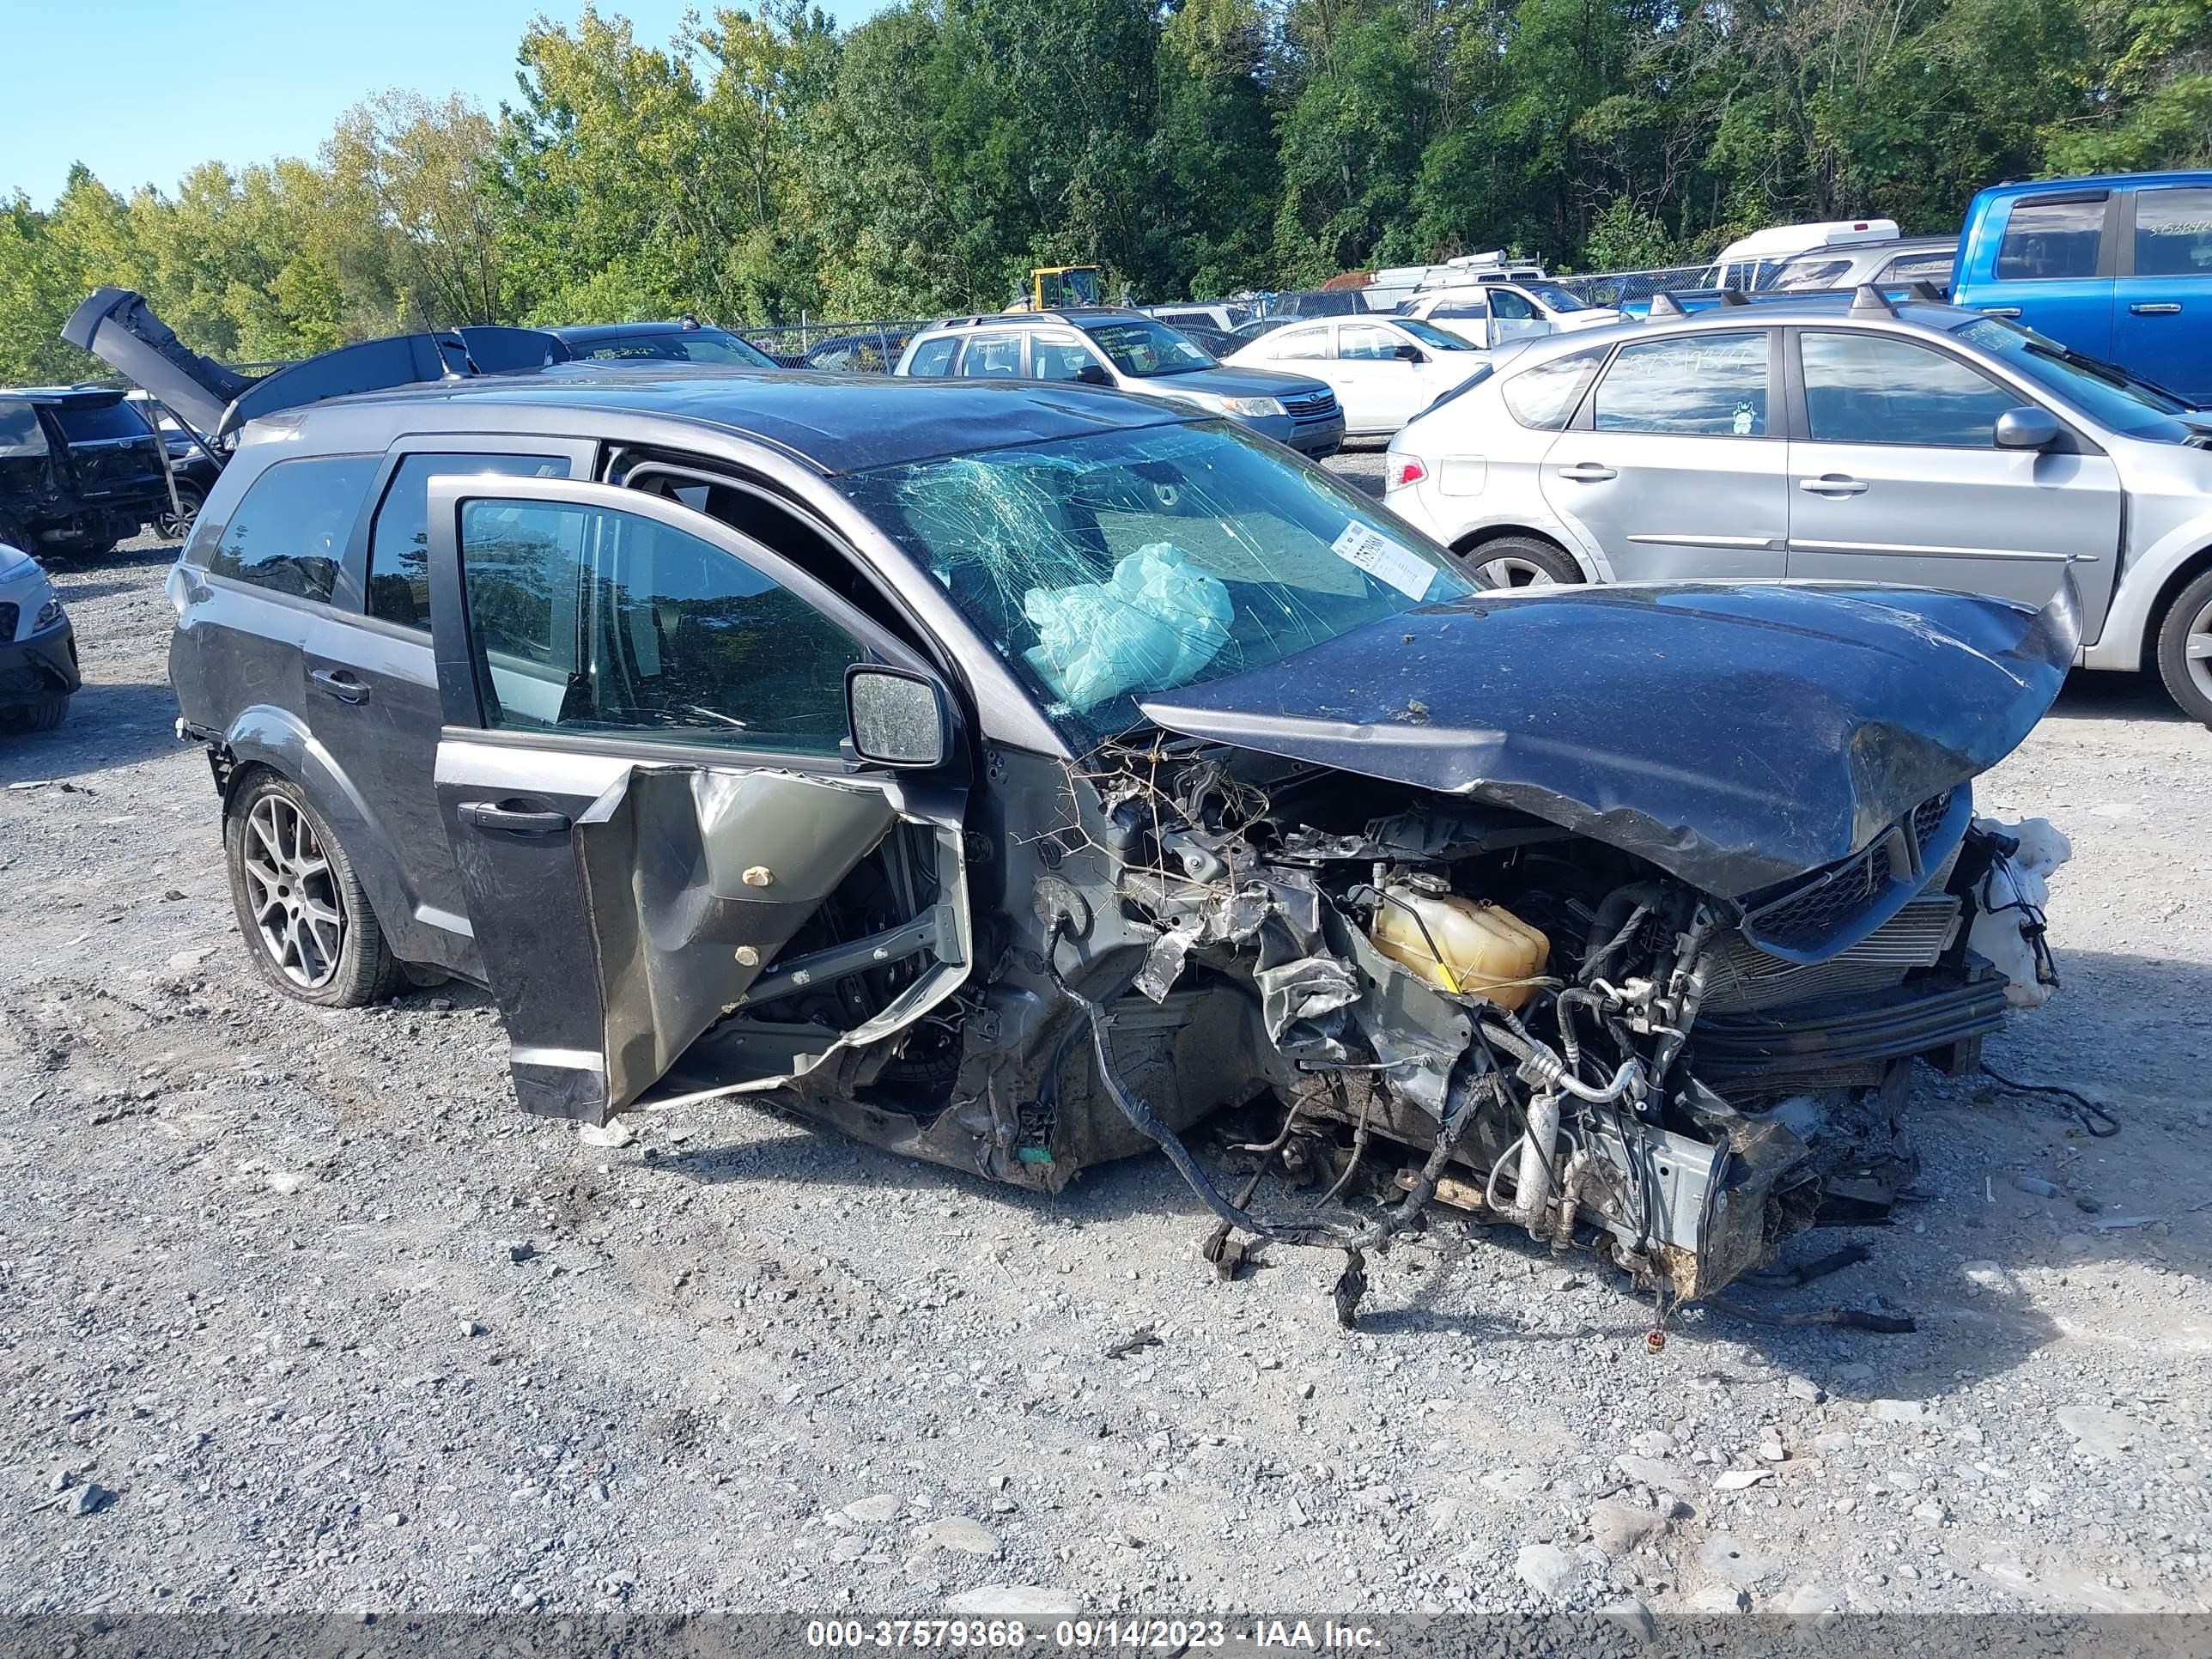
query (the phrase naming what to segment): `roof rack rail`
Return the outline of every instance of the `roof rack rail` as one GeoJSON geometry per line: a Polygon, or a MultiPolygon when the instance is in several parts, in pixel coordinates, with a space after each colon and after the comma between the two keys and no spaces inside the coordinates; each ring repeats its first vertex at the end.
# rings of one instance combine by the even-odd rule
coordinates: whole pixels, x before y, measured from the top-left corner
{"type": "Polygon", "coordinates": [[[1905,292],[1912,299],[1929,303],[1948,304],[1948,295],[1933,283],[1925,279],[1917,279],[1906,285],[1905,292]]]}
{"type": "Polygon", "coordinates": [[[1878,286],[1869,283],[1858,284],[1848,310],[1853,313],[1876,313],[1894,316],[1895,311],[1888,298],[1878,286]]]}
{"type": "Polygon", "coordinates": [[[1668,317],[1682,317],[1688,314],[1686,311],[1670,292],[1658,291],[1651,295],[1647,307],[1647,318],[1668,317]]]}
{"type": "Polygon", "coordinates": [[[1740,289],[1731,285],[1717,289],[1718,304],[1723,307],[1736,307],[1747,306],[1752,303],[1751,299],[1740,289]]]}

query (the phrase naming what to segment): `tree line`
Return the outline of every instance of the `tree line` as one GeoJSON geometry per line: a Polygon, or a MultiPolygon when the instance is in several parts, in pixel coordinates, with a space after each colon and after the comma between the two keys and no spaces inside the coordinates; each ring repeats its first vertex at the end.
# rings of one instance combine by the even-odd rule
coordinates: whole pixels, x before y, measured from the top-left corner
{"type": "Polygon", "coordinates": [[[916,315],[1004,305],[1032,264],[1102,264],[1110,289],[1158,300],[1316,284],[1340,271],[1502,246],[1570,269],[1623,269],[1689,261],[1765,222],[1887,214],[1911,232],[1954,228],[1973,190],[2005,177],[2212,162],[2212,6],[2204,0],[914,0],[844,30],[801,0],[693,17],[667,45],[639,42],[626,19],[587,8],[573,27],[539,18],[519,42],[516,94],[496,111],[396,91],[346,112],[316,159],[195,167],[173,191],[117,188],[77,167],[56,201],[0,204],[0,381],[70,380],[93,367],[57,337],[70,307],[101,283],[140,289],[191,345],[234,362],[292,358],[381,332],[477,322],[582,322],[695,314],[728,324],[916,315]]]}

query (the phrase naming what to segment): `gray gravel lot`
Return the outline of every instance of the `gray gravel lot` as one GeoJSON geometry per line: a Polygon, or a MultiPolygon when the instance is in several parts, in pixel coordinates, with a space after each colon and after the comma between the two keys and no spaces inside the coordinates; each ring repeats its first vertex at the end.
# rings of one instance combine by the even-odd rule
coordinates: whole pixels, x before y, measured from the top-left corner
{"type": "Polygon", "coordinates": [[[0,741],[0,1077],[16,1110],[0,1155],[0,1594],[9,1609],[939,1608],[1012,1585],[1100,1609],[1584,1608],[1633,1595],[1656,1611],[2205,1608],[2211,1213],[2204,1153],[2212,1064],[2212,735],[2181,722],[2148,682],[2078,680],[2049,721],[1982,786],[1984,811],[2051,817],[2075,840],[2051,910],[2065,990],[1990,1048],[1999,1066],[2090,1091],[2124,1121],[2119,1139],[2089,1142],[2053,1112],[1923,1077],[1917,1131],[1925,1173],[1892,1224],[1801,1240],[1805,1255],[1863,1240],[1873,1259],[1807,1291],[1753,1293],[1778,1311],[1880,1300],[1919,1318],[1908,1337],[1761,1327],[1694,1311],[1650,1354],[1648,1307],[1611,1275],[1451,1219],[1375,1264],[1361,1332],[1338,1331],[1327,1293],[1336,1259],[1285,1250],[1243,1283],[1219,1285],[1195,1255],[1200,1213],[1157,1158],[1098,1170],[1054,1201],[894,1159],[744,1103],[651,1115],[618,1147],[512,1110],[497,1016],[477,993],[443,988],[355,1015],[282,1006],[254,981],[233,927],[205,762],[171,736],[162,550],[144,544],[57,575],[77,625],[89,684],[58,732],[0,741]],[[1143,1326],[1159,1340],[1115,1360],[1105,1348],[1143,1326]]]}

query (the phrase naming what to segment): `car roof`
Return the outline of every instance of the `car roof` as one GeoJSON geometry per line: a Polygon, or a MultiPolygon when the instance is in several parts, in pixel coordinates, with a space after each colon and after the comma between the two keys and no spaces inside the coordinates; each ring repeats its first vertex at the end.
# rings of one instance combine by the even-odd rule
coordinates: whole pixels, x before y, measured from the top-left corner
{"type": "Polygon", "coordinates": [[[997,312],[951,317],[930,325],[927,332],[994,327],[1031,327],[1064,325],[1080,329],[1107,321],[1156,322],[1159,319],[1135,308],[1100,307],[1049,307],[1042,311],[997,312]]]}
{"type": "Polygon", "coordinates": [[[1899,300],[1879,310],[1854,310],[1856,289],[1768,298],[1748,304],[1697,311],[1680,317],[1665,317],[1540,337],[1530,341],[1525,361],[1533,362],[1618,342],[1722,330],[1765,328],[1793,322],[1832,321],[1877,327],[1893,323],[1913,325],[1928,331],[1948,333],[1984,315],[1978,311],[1917,300],[1899,300]]]}
{"type": "Polygon", "coordinates": [[[571,346],[596,344],[610,341],[670,335],[726,332],[714,325],[679,321],[637,322],[617,324],[557,326],[545,330],[571,346]]]}
{"type": "Polygon", "coordinates": [[[2212,169],[2178,169],[2142,173],[2090,174],[2063,178],[2007,181],[1984,188],[1978,195],[1986,198],[2009,198],[2025,195],[2039,195],[2077,190],[2117,190],[2175,184],[2212,185],[2212,169]]]}
{"type": "Polygon", "coordinates": [[[47,386],[21,388],[0,388],[0,397],[49,407],[99,407],[122,402],[125,394],[122,389],[92,386],[47,386]]]}
{"type": "Polygon", "coordinates": [[[879,375],[831,376],[796,370],[755,370],[659,362],[635,367],[579,364],[436,382],[327,400],[291,414],[312,422],[323,412],[412,405],[437,408],[434,422],[419,429],[464,430],[472,412],[485,430],[501,429],[503,412],[526,408],[576,418],[578,437],[590,437],[589,420],[599,413],[659,417],[680,425],[715,429],[774,446],[824,473],[834,474],[1096,433],[1186,423],[1200,415],[1157,400],[1084,385],[1022,380],[939,380],[879,375]]]}

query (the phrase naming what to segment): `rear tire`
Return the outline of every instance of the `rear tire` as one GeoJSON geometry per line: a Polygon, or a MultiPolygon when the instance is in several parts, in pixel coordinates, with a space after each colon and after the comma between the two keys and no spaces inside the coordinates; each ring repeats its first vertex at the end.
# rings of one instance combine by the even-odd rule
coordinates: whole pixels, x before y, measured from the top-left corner
{"type": "Polygon", "coordinates": [[[1462,567],[1479,586],[1493,589],[1583,583],[1583,573],[1572,557],[1555,544],[1534,536],[1508,535],[1486,541],[1457,554],[1462,567]]]}
{"type": "Polygon", "coordinates": [[[70,702],[68,694],[46,697],[29,702],[0,709],[0,729],[16,733],[45,732],[58,728],[65,719],[70,702]]]}
{"type": "Polygon", "coordinates": [[[181,543],[188,539],[204,501],[204,492],[197,485],[179,480],[174,485],[179,512],[161,511],[150,524],[154,532],[164,541],[181,543]]]}
{"type": "Polygon", "coordinates": [[[2156,658],[2161,679],[2172,700],[2191,719],[2212,729],[2212,569],[2198,575],[2175,596],[2159,623],[2156,658]]]}
{"type": "Polygon", "coordinates": [[[402,977],[349,858],[329,827],[294,783],[273,772],[261,772],[237,790],[226,811],[226,860],[240,930],[262,978],[294,1000],[325,1007],[364,1006],[395,994],[402,977]]]}

